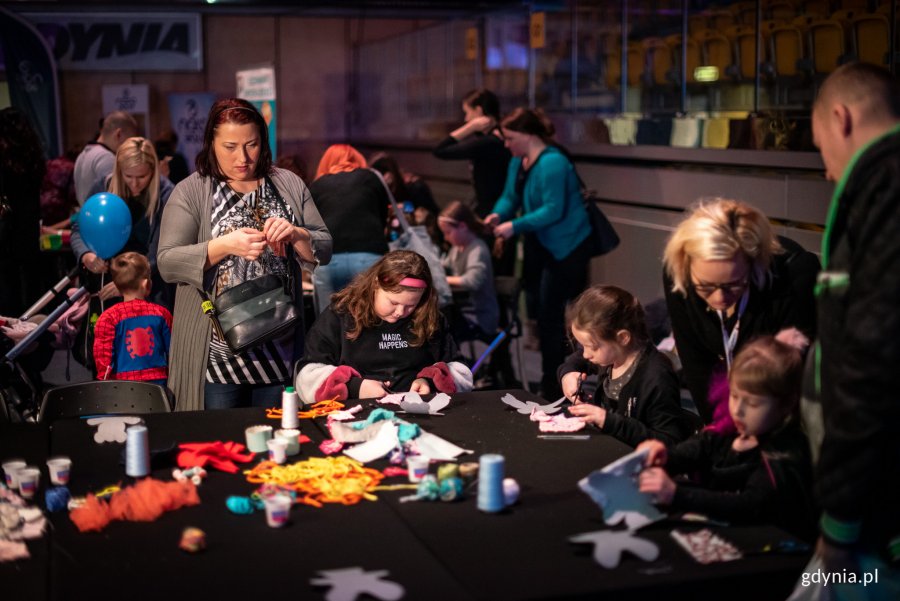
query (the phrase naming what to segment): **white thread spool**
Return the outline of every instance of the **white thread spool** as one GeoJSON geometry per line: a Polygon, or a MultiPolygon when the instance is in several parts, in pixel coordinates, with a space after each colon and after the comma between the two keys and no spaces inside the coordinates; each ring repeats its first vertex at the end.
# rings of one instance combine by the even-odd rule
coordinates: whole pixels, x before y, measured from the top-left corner
{"type": "Polygon", "coordinates": [[[287,387],[282,395],[282,418],[281,425],[282,429],[295,429],[299,427],[298,411],[299,407],[299,397],[294,387],[287,387]]]}
{"type": "Polygon", "coordinates": [[[142,477],[147,476],[150,472],[150,460],[148,428],[143,425],[138,425],[127,428],[126,432],[126,475],[133,477],[142,477]]]}

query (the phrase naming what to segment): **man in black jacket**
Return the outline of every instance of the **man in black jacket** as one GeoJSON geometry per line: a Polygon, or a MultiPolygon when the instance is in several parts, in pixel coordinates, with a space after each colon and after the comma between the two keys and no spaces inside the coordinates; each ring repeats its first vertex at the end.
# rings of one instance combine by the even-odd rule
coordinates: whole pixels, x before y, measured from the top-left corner
{"type": "Polygon", "coordinates": [[[879,584],[864,589],[856,584],[853,591],[861,599],[900,599],[900,391],[895,378],[900,362],[900,137],[900,87],[887,71],[874,65],[850,64],[837,69],[822,85],[812,113],[813,135],[825,164],[828,178],[837,182],[823,239],[822,268],[817,287],[819,340],[813,356],[815,379],[806,395],[820,401],[824,431],[816,473],[818,499],[823,509],[819,550],[827,570],[869,571],[879,567],[879,584]]]}

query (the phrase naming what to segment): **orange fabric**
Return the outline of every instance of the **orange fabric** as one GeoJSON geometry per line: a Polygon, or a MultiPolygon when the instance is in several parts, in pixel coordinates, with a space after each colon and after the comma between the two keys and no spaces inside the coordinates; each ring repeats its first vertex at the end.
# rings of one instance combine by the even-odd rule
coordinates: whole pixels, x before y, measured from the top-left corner
{"type": "Polygon", "coordinates": [[[111,520],[132,521],[155,521],[162,513],[186,506],[197,505],[200,501],[195,485],[191,481],[180,482],[176,481],[168,482],[147,478],[114,494],[108,503],[98,499],[94,495],[89,494],[84,505],[70,512],[70,518],[80,531],[101,531],[111,520]]]}
{"type": "Polygon", "coordinates": [[[315,180],[326,175],[352,171],[358,169],[367,167],[367,163],[363,155],[351,146],[346,144],[336,144],[329,147],[325,152],[319,163],[315,180]]]}

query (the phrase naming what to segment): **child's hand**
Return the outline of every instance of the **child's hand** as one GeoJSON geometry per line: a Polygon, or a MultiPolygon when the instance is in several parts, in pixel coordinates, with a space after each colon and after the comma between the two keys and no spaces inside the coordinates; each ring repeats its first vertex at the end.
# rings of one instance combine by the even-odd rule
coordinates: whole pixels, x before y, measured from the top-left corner
{"type": "Polygon", "coordinates": [[[427,381],[423,378],[418,378],[414,380],[410,388],[410,392],[413,392],[421,394],[429,394],[431,391],[430,387],[427,381]]]}
{"type": "Polygon", "coordinates": [[[103,286],[100,290],[98,295],[101,301],[106,301],[113,298],[122,296],[121,292],[119,291],[114,282],[109,282],[103,286]]]}
{"type": "Polygon", "coordinates": [[[607,412],[605,409],[599,406],[587,403],[579,403],[569,407],[568,410],[573,416],[581,417],[584,422],[595,425],[599,428],[603,428],[607,412]]]}
{"type": "Polygon", "coordinates": [[[648,455],[645,463],[645,467],[664,466],[667,461],[667,450],[665,444],[658,440],[652,439],[641,442],[636,448],[636,451],[648,450],[648,455]]]}
{"type": "Polygon", "coordinates": [[[654,502],[659,505],[671,505],[676,489],[676,485],[664,470],[658,467],[654,467],[644,470],[639,476],[639,488],[640,492],[650,494],[654,496],[654,502]]]}
{"type": "Polygon", "coordinates": [[[359,394],[360,398],[380,398],[386,395],[388,392],[385,387],[389,386],[390,382],[384,382],[368,379],[364,379],[360,386],[359,394]]]}
{"type": "Polygon", "coordinates": [[[568,372],[561,378],[561,385],[563,394],[571,401],[576,403],[581,401],[581,399],[577,397],[581,381],[586,377],[586,374],[579,372],[568,372]]]}

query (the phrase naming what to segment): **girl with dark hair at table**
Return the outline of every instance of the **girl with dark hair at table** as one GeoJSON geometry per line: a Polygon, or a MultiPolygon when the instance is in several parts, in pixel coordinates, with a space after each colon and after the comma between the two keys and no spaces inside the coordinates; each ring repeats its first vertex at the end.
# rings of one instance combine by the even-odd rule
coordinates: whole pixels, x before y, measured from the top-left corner
{"type": "Polygon", "coordinates": [[[428,263],[414,251],[391,251],[354,279],[352,283],[334,296],[331,306],[319,316],[307,336],[306,354],[297,367],[296,386],[302,400],[307,404],[329,399],[379,398],[392,391],[409,391],[425,394],[433,392],[466,392],[472,389],[472,372],[462,362],[458,349],[439,310],[428,263]]]}
{"type": "Polygon", "coordinates": [[[645,314],[640,302],[629,292],[613,286],[594,286],[582,293],[568,309],[567,318],[572,334],[580,349],[568,357],[558,371],[564,395],[574,402],[568,411],[632,447],[649,438],[655,438],[670,444],[681,441],[689,435],[689,426],[680,405],[680,387],[670,360],[653,346],[647,328],[645,314]],[[584,391],[584,381],[588,374],[599,370],[600,380],[592,400],[584,391]]]}
{"type": "Polygon", "coordinates": [[[501,121],[501,127],[507,145],[514,158],[510,161],[504,192],[484,222],[494,227],[494,235],[506,239],[520,233],[534,234],[533,244],[526,243],[524,278],[526,294],[532,297],[528,315],[538,319],[542,363],[541,396],[553,401],[562,393],[555,372],[566,356],[564,307],[586,288],[591,251],[589,238],[591,229],[582,199],[580,184],[573,164],[557,146],[553,138],[556,129],[542,111],[519,107],[501,121]]]}
{"type": "Polygon", "coordinates": [[[803,366],[801,354],[797,349],[770,336],[765,336],[748,343],[735,357],[729,376],[729,412],[736,431],[728,434],[706,430],[677,445],[669,446],[658,440],[648,440],[637,447],[638,451],[647,450],[646,468],[639,476],[640,491],[653,495],[656,503],[677,511],[698,512],[709,517],[735,523],[772,523],[808,541],[815,535],[816,512],[812,498],[812,467],[809,444],[799,422],[799,404],[803,366]],[[693,480],[673,480],[672,475],[693,474],[693,480]]]}
{"type": "Polygon", "coordinates": [[[175,395],[178,410],[278,405],[283,384],[290,382],[293,362],[302,353],[304,328],[301,320],[293,333],[236,355],[215,332],[202,307],[205,294],[212,298],[244,282],[267,275],[292,276],[294,303],[302,303],[300,268],[311,270],[330,259],[332,240],[303,181],[293,173],[273,167],[266,122],[257,109],[244,99],[231,98],[218,101],[210,109],[196,171],[176,186],[163,213],[158,255],[159,270],[166,281],[177,283],[168,382],[175,395]]]}

